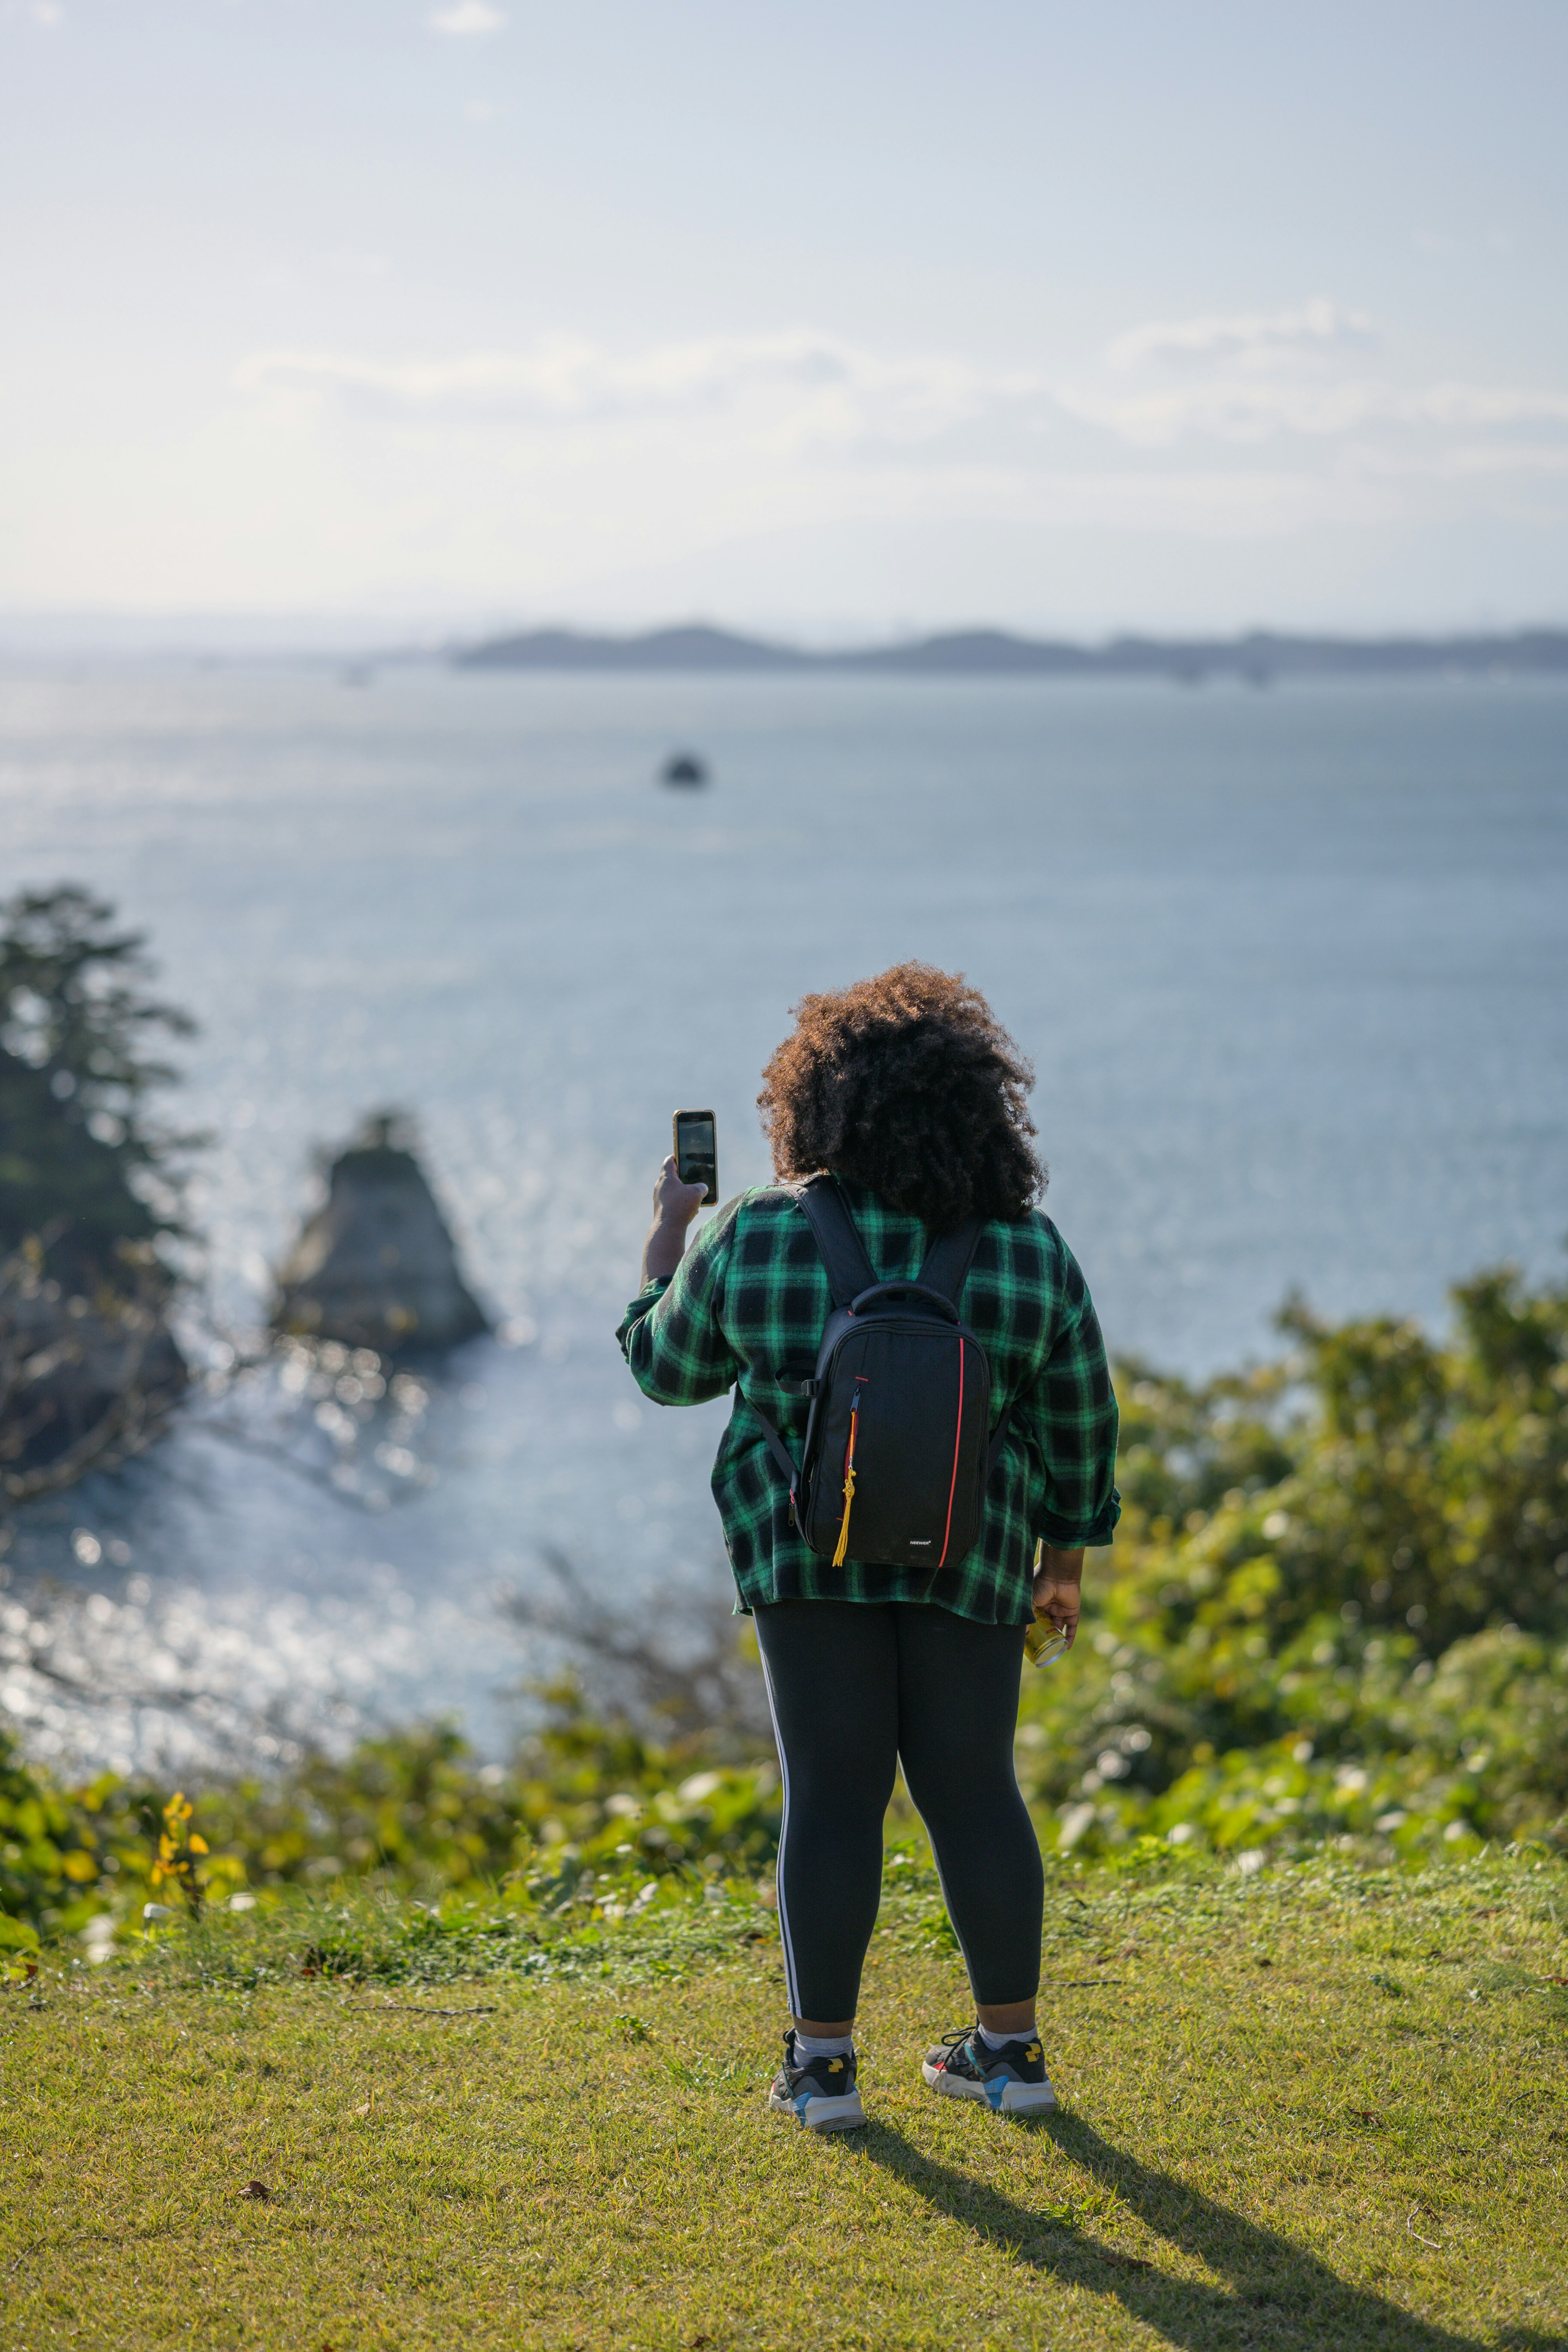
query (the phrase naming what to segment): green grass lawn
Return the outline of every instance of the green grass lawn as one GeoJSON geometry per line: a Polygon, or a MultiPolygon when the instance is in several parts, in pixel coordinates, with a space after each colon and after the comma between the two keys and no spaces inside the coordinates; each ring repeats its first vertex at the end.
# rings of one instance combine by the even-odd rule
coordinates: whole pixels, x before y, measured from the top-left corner
{"type": "Polygon", "coordinates": [[[668,1895],[638,1917],[608,1923],[577,1910],[523,1919],[499,1900],[435,1915],[406,1905],[289,1900],[197,1931],[177,1927],[100,1968],[51,1969],[0,1994],[0,2343],[9,2347],[543,2347],[918,2346],[1411,2347],[1568,2345],[1568,1869],[1557,1862],[1489,1859],[1413,1876],[1322,1861],[1244,1879],[1215,1865],[1051,1873],[1044,2025],[1062,2109],[1024,2124],[931,2095],[918,2075],[925,2043],[969,2017],[959,1963],[920,1868],[891,1872],[859,2032],[868,2129],[820,2141],[763,2110],[784,2004],[773,1918],[745,1888],[717,1903],[668,1895]]]}

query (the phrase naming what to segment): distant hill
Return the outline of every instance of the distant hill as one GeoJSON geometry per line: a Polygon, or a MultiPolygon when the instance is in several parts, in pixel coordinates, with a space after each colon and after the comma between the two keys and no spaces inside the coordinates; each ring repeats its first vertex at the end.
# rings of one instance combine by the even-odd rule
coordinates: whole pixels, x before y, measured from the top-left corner
{"type": "Polygon", "coordinates": [[[1026,637],[997,630],[952,632],[890,645],[836,652],[810,652],[697,624],[616,637],[552,628],[504,636],[456,650],[452,659],[464,668],[567,672],[865,672],[942,676],[1101,677],[1164,677],[1194,685],[1207,678],[1231,678],[1256,685],[1295,677],[1443,674],[1479,676],[1568,674],[1568,628],[1448,637],[1341,638],[1258,632],[1230,639],[1169,640],[1123,635],[1096,647],[1026,637]]]}
{"type": "Polygon", "coordinates": [[[462,667],[580,671],[752,671],[797,669],[815,666],[815,656],[704,625],[695,625],[661,629],[632,636],[599,636],[561,629],[546,629],[497,639],[458,651],[455,658],[462,667]]]}

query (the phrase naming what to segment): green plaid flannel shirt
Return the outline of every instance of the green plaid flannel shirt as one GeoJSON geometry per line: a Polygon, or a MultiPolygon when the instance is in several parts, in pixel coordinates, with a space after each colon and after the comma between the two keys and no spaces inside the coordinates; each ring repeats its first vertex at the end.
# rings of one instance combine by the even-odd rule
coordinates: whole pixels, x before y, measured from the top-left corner
{"type": "MultiPolygon", "coordinates": [[[[838,1570],[807,1546],[791,1519],[788,1492],[751,1405],[752,1399],[774,1423],[797,1463],[804,1445],[808,1406],[779,1382],[811,1374],[832,1303],[827,1280],[811,1228],[789,1189],[771,1186],[741,1193],[702,1228],[672,1279],[651,1282],[629,1306],[617,1335],[638,1387],[657,1403],[700,1404],[737,1387],[736,1402],[715,1461],[711,1481],[743,1612],[754,1604],[807,1598],[875,1601],[924,1598],[978,1622],[1021,1623],[1032,1620],[1031,1571],[1036,1538],[1062,1549],[1109,1544],[1121,1508],[1113,1482],[1118,1416],[1101,1336],[1083,1276],[1054,1224],[1041,1213],[984,1225],[959,1307],[990,1360],[993,1420],[1013,1408],[1005,1445],[989,1482],[978,1541],[930,1586],[926,1572],[848,1559],[838,1570]]],[[[842,1179],[841,1187],[879,1279],[911,1278],[918,1271],[931,1237],[920,1221],[842,1179]]]]}

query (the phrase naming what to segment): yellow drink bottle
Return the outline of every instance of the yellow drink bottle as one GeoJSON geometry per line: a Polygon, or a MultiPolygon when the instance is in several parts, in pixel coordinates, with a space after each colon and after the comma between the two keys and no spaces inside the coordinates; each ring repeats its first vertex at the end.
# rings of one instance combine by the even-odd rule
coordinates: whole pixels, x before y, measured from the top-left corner
{"type": "MultiPolygon", "coordinates": [[[[1026,1633],[1025,1651],[1031,1664],[1037,1668],[1052,1664],[1066,1654],[1068,1645],[1067,1636],[1048,1618],[1037,1615],[1026,1633]]],[[[1042,1565],[1043,1538],[1037,1540],[1033,1567],[1036,1574],[1042,1565]]]]}

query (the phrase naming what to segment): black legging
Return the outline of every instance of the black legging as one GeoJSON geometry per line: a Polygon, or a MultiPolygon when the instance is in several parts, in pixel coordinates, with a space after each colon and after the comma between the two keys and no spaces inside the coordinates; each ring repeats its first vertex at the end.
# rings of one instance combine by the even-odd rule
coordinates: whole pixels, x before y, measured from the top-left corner
{"type": "Polygon", "coordinates": [[[1004,2005],[1033,1999],[1038,1985],[1044,1874],[1036,1834],[1016,1784],[1013,1761],[1024,1627],[978,1624],[931,1604],[821,1601],[759,1605],[754,1614],[784,1774],[784,1816],[778,1876],[780,1921],[790,2005],[795,2016],[826,2023],[852,2018],[880,1893],[883,1821],[900,1760],[911,1798],[931,1838],[946,1904],[979,2004],[1004,2005]]]}

